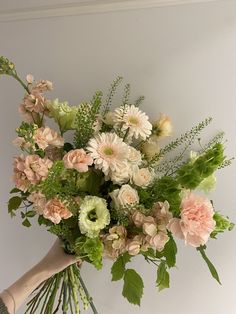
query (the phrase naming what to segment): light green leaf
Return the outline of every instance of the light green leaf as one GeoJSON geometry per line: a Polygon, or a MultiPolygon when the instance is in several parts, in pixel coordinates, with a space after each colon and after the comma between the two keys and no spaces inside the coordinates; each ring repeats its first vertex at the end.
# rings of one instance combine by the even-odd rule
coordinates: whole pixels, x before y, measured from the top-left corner
{"type": "Polygon", "coordinates": [[[27,216],[25,217],[30,217],[31,218],[35,216],[36,214],[36,212],[32,210],[33,211],[27,211],[25,215],[27,216]]]}
{"type": "Polygon", "coordinates": [[[127,269],[125,272],[124,277],[124,284],[122,294],[130,303],[135,304],[140,306],[140,302],[143,294],[143,290],[144,286],[142,278],[139,275],[135,270],[131,269],[127,269]]]}
{"type": "Polygon", "coordinates": [[[205,251],[206,247],[207,246],[200,246],[200,247],[196,249],[198,250],[205,261],[214,279],[216,279],[216,281],[220,284],[221,284],[219,276],[216,269],[209,259],[206,255],[205,251]]]}
{"type": "Polygon", "coordinates": [[[125,271],[125,267],[128,262],[130,262],[131,257],[130,256],[127,252],[126,253],[117,258],[117,259],[114,263],[111,270],[112,276],[112,281],[116,281],[122,279],[124,275],[125,271]]]}
{"type": "Polygon", "coordinates": [[[167,262],[163,261],[159,264],[159,266],[157,270],[157,278],[156,283],[159,290],[160,291],[166,288],[169,288],[169,273],[167,271],[166,267],[166,263],[167,262]]]}

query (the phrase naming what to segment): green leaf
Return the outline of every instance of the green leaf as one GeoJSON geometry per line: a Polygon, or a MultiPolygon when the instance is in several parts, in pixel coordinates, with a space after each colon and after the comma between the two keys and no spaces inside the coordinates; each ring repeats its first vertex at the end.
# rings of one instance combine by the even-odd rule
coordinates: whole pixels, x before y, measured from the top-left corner
{"type": "Polygon", "coordinates": [[[13,188],[10,192],[10,194],[18,193],[22,191],[17,188],[13,188]]]}
{"type": "Polygon", "coordinates": [[[170,235],[169,234],[170,238],[169,240],[166,244],[164,248],[163,254],[166,258],[166,262],[169,268],[170,267],[174,267],[176,263],[177,246],[172,236],[170,235]]]}
{"type": "Polygon", "coordinates": [[[221,284],[219,276],[216,269],[209,259],[206,255],[205,251],[206,247],[207,246],[201,246],[196,249],[198,250],[205,261],[211,273],[211,274],[216,281],[220,284],[221,284]]]}
{"type": "Polygon", "coordinates": [[[114,263],[111,269],[112,279],[112,281],[117,281],[123,278],[125,271],[125,267],[128,262],[130,262],[131,258],[131,257],[126,251],[126,253],[118,257],[116,261],[114,263]]]}
{"type": "Polygon", "coordinates": [[[124,284],[122,294],[130,303],[135,304],[140,306],[140,302],[143,294],[143,290],[144,286],[142,278],[139,275],[135,270],[131,269],[127,269],[125,272],[124,277],[124,284]]]}
{"type": "Polygon", "coordinates": [[[54,224],[49,220],[45,218],[41,215],[38,217],[38,221],[39,225],[43,225],[50,226],[54,224]]]}
{"type": "Polygon", "coordinates": [[[166,267],[166,263],[167,262],[163,261],[159,264],[159,266],[157,270],[157,278],[156,283],[159,290],[160,291],[166,288],[169,288],[169,273],[167,271],[166,267]]]}
{"type": "Polygon", "coordinates": [[[12,217],[13,216],[15,215],[14,212],[17,208],[18,209],[21,204],[22,200],[21,197],[17,196],[13,196],[15,197],[10,198],[8,204],[8,213],[10,213],[12,217]]]}
{"type": "Polygon", "coordinates": [[[25,214],[27,218],[28,217],[31,218],[35,216],[36,214],[36,212],[32,210],[32,211],[25,212],[27,213],[25,214]]]}
{"type": "Polygon", "coordinates": [[[22,225],[26,227],[30,227],[31,225],[30,221],[26,218],[22,223],[22,225]]]}

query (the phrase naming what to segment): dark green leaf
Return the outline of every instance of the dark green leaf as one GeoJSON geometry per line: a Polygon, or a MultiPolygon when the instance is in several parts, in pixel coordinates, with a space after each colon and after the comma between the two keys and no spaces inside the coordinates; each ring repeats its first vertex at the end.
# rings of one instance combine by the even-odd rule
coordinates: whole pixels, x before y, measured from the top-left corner
{"type": "Polygon", "coordinates": [[[125,267],[128,262],[130,262],[131,257],[130,256],[127,252],[126,253],[118,257],[116,261],[114,263],[111,270],[112,276],[112,281],[116,281],[122,279],[124,275],[125,271],[125,267]]]}
{"type": "Polygon", "coordinates": [[[219,284],[221,284],[219,276],[216,269],[209,259],[206,255],[205,251],[206,247],[207,246],[200,246],[200,247],[196,249],[198,250],[205,261],[214,279],[216,279],[219,284]]]}
{"type": "Polygon", "coordinates": [[[30,227],[31,225],[31,224],[27,218],[22,222],[22,225],[26,227],[30,227]]]}
{"type": "Polygon", "coordinates": [[[24,219],[25,217],[25,213],[21,211],[21,218],[24,219]]]}
{"type": "Polygon", "coordinates": [[[176,261],[177,247],[175,242],[172,236],[170,234],[170,238],[169,240],[166,244],[164,248],[163,254],[166,258],[166,262],[169,268],[170,267],[174,267],[176,263],[176,261]]]}
{"type": "Polygon", "coordinates": [[[157,278],[156,283],[159,290],[160,291],[166,288],[169,288],[169,273],[167,271],[166,266],[166,262],[164,261],[162,261],[159,266],[157,270],[157,278]]]}
{"type": "Polygon", "coordinates": [[[125,272],[124,277],[124,284],[122,294],[130,303],[139,305],[140,307],[140,302],[143,294],[143,290],[144,286],[142,278],[139,275],[135,270],[131,269],[127,269],[125,272]]]}
{"type": "Polygon", "coordinates": [[[52,222],[45,218],[41,215],[38,217],[38,221],[39,225],[43,225],[50,226],[53,224],[52,222]]]}
{"type": "Polygon", "coordinates": [[[17,209],[18,209],[21,204],[22,200],[21,197],[17,196],[15,196],[11,198],[10,199],[8,203],[8,211],[13,217],[14,215],[13,211],[17,209]]]}
{"type": "Polygon", "coordinates": [[[13,188],[10,192],[10,194],[17,193],[21,192],[22,191],[17,188],[13,188]]]}

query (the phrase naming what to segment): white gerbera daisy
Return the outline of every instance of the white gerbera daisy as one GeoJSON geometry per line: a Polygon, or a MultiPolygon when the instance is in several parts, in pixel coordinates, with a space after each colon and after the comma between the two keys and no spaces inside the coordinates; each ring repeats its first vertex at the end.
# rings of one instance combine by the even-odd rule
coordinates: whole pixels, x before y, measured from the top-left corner
{"type": "Polygon", "coordinates": [[[86,196],[83,201],[80,207],[79,220],[79,225],[81,233],[86,235],[91,238],[96,237],[98,236],[100,231],[106,227],[110,222],[110,214],[108,209],[107,208],[107,204],[105,200],[101,198],[94,196],[86,196]]]}
{"type": "Polygon", "coordinates": [[[96,136],[89,141],[87,149],[90,155],[94,160],[95,167],[102,170],[106,176],[110,171],[113,172],[122,167],[123,163],[127,158],[128,154],[128,146],[123,141],[123,140],[114,133],[101,133],[96,136]]]}
{"type": "Polygon", "coordinates": [[[148,116],[137,107],[133,105],[126,105],[115,110],[115,118],[118,125],[122,123],[122,130],[125,131],[129,129],[128,133],[128,137],[133,137],[136,139],[140,139],[144,140],[151,135],[152,126],[150,122],[148,120],[148,116]]]}

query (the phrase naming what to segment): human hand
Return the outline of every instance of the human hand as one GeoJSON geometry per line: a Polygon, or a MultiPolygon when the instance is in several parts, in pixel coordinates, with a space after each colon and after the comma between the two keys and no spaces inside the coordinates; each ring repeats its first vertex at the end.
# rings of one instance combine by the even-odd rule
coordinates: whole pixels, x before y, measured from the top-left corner
{"type": "Polygon", "coordinates": [[[62,247],[62,241],[59,239],[57,239],[51,248],[42,260],[38,263],[37,267],[46,272],[46,275],[49,277],[63,270],[69,266],[77,262],[79,265],[82,261],[73,255],[67,254],[65,253],[63,248],[62,247]]]}

